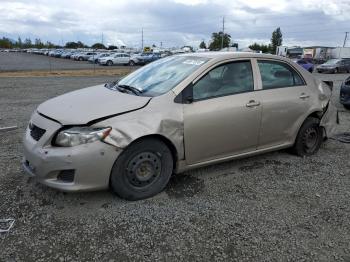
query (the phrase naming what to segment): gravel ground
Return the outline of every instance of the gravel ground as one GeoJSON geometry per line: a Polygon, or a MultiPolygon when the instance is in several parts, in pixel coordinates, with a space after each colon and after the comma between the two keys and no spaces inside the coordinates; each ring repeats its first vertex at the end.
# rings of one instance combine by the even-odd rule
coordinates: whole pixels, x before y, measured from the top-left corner
{"type": "MultiPolygon", "coordinates": [[[[69,59],[56,58],[40,55],[25,53],[10,53],[0,52],[0,72],[17,71],[51,70],[63,70],[86,69],[94,69],[94,64],[92,64],[86,61],[76,61],[69,59]]],[[[99,65],[95,65],[96,70],[97,69],[106,68],[99,65]]],[[[113,66],[113,68],[125,68],[125,66],[113,66]]]]}
{"type": "MultiPolygon", "coordinates": [[[[20,165],[22,147],[21,142],[23,133],[32,112],[38,104],[47,99],[75,89],[112,80],[112,78],[0,78],[0,126],[18,124],[18,130],[0,134],[0,218],[15,218],[16,222],[10,233],[0,235],[0,261],[226,261],[350,261],[350,145],[331,140],[325,142],[317,155],[306,158],[300,158],[281,151],[203,168],[175,176],[171,180],[169,185],[164,192],[150,199],[134,202],[121,200],[109,191],[99,192],[67,194],[45,187],[26,177],[20,165]]],[[[350,131],[350,114],[338,104],[341,120],[340,131],[350,131]]],[[[340,82],[346,75],[321,75],[325,78],[336,80],[335,96],[334,101],[338,100],[340,82]]]]}

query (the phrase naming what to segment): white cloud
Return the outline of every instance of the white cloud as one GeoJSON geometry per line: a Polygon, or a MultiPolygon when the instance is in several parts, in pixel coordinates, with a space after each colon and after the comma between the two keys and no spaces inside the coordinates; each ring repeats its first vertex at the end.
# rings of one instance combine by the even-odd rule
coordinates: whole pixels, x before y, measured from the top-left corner
{"type": "Polygon", "coordinates": [[[202,39],[208,41],[212,32],[221,30],[221,19],[224,14],[226,31],[231,34],[234,42],[239,42],[243,45],[248,45],[255,40],[268,43],[272,30],[280,25],[284,34],[286,43],[301,43],[329,45],[340,43],[343,38],[343,31],[350,31],[349,25],[350,19],[350,0],[344,0],[249,0],[191,0],[178,0],[166,1],[156,0],[120,1],[106,0],[102,1],[66,0],[57,1],[39,0],[2,0],[0,7],[0,34],[15,38],[19,35],[23,37],[38,37],[58,43],[79,40],[89,44],[100,42],[102,33],[104,34],[104,42],[112,44],[137,46],[141,46],[141,28],[144,28],[146,44],[163,42],[163,46],[198,45],[202,39]]]}

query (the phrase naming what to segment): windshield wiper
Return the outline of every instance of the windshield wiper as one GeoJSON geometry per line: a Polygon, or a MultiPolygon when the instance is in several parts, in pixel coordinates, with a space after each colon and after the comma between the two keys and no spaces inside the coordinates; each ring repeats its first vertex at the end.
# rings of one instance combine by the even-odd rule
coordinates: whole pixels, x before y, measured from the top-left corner
{"type": "Polygon", "coordinates": [[[126,90],[130,91],[136,95],[140,95],[142,92],[142,91],[134,87],[127,85],[116,85],[116,88],[120,91],[126,90]]]}

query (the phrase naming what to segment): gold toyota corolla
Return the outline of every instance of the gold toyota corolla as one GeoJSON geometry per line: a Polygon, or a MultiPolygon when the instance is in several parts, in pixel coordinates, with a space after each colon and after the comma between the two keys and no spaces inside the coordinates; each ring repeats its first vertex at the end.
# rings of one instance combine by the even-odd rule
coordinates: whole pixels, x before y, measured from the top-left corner
{"type": "Polygon", "coordinates": [[[316,80],[310,73],[291,61],[277,56],[248,53],[210,52],[179,55],[161,59],[137,70],[117,82],[86,88],[59,96],[41,104],[33,114],[25,134],[23,166],[27,173],[46,185],[63,191],[97,190],[111,187],[116,194],[125,199],[134,200],[150,197],[163,190],[172,174],[214,163],[290,147],[297,155],[307,156],[317,152],[324,138],[332,132],[337,112],[330,102],[331,84],[316,80]]]}

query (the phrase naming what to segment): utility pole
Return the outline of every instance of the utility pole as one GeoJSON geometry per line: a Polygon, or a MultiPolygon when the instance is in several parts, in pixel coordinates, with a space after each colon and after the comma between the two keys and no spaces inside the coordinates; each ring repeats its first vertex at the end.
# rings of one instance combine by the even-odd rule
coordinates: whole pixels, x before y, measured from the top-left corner
{"type": "Polygon", "coordinates": [[[223,49],[224,35],[224,31],[225,27],[224,26],[225,22],[225,18],[223,15],[222,24],[222,32],[221,45],[221,49],[223,49]]]}
{"type": "Polygon", "coordinates": [[[144,40],[143,31],[143,27],[142,29],[142,48],[141,52],[143,52],[144,48],[144,40]]]}
{"type": "Polygon", "coordinates": [[[101,42],[103,46],[104,38],[103,34],[102,32],[101,41],[101,42]]]}
{"type": "Polygon", "coordinates": [[[350,32],[345,32],[345,36],[344,40],[343,47],[345,47],[347,39],[347,37],[349,33],[350,32]]]}

